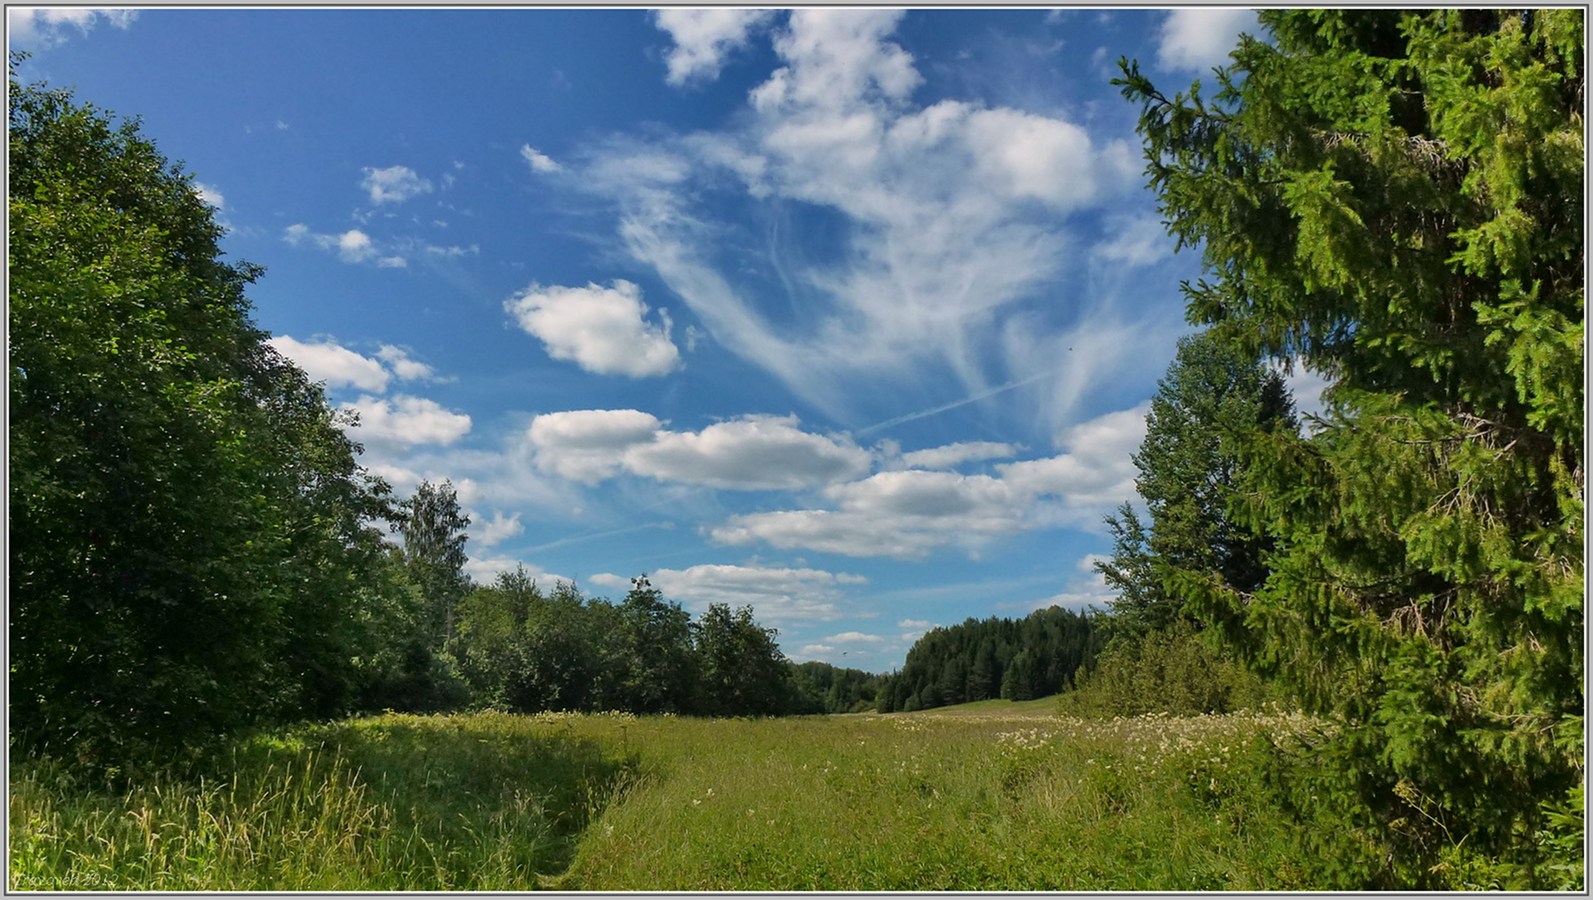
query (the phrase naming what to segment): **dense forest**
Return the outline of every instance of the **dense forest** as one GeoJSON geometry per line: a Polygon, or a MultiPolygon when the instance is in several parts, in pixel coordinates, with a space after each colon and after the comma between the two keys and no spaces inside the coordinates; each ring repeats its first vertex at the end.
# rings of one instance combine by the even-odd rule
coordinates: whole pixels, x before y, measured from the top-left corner
{"type": "Polygon", "coordinates": [[[1054,694],[1072,686],[1075,672],[1092,662],[1101,637],[1090,616],[1053,606],[1035,612],[1020,620],[993,617],[930,630],[911,646],[901,670],[886,677],[879,688],[876,707],[879,712],[909,711],[990,699],[1027,700],[1054,694]]]}
{"type": "Polygon", "coordinates": [[[424,484],[408,499],[367,473],[321,387],[269,347],[244,294],[262,270],[222,258],[219,227],[186,175],[138,131],[56,88],[9,85],[10,711],[12,748],[102,771],[128,771],[250,727],[385,709],[627,710],[712,716],[915,709],[994,697],[1024,699],[1064,690],[1064,705],[1106,713],[1218,711],[1281,701],[1327,725],[1294,745],[1280,739],[1268,792],[1321,840],[1310,862],[1321,883],[1351,888],[1493,883],[1537,887],[1582,851],[1551,835],[1584,818],[1584,87],[1582,10],[1264,10],[1265,40],[1246,37],[1211,82],[1168,93],[1125,59],[1117,83],[1139,111],[1150,185],[1179,247],[1201,254],[1207,276],[1184,286],[1192,326],[1153,399],[1137,464],[1139,500],[1107,519],[1114,550],[1099,568],[1117,599],[1099,614],[1046,609],[1019,620],[988,619],[930,631],[890,676],[788,660],[748,607],[713,606],[695,619],[640,578],[618,603],[507,572],[485,586],[464,577],[466,521],[450,484],[424,484]],[[1280,374],[1302,366],[1328,383],[1320,415],[1296,412],[1280,374]]]}

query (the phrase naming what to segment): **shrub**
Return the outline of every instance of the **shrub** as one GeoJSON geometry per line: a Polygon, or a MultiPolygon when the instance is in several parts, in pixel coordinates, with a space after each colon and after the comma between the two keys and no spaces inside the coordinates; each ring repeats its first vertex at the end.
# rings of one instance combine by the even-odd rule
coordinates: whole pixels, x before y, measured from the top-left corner
{"type": "Polygon", "coordinates": [[[1264,683],[1224,651],[1213,649],[1210,640],[1187,623],[1179,623],[1165,630],[1150,632],[1138,638],[1114,641],[1098,658],[1093,669],[1078,673],[1075,690],[1063,694],[1058,703],[1063,714],[1132,716],[1153,713],[1188,715],[1229,712],[1259,706],[1272,696],[1264,683]]]}

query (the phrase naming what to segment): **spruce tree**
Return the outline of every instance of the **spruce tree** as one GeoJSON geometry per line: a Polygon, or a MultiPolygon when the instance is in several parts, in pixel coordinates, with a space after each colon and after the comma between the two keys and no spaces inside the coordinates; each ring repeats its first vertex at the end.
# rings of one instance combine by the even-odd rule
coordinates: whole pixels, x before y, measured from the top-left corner
{"type": "Polygon", "coordinates": [[[1541,887],[1547,881],[1537,837],[1547,813],[1581,782],[1583,597],[1583,13],[1579,10],[1268,10],[1260,15],[1270,40],[1243,38],[1209,100],[1199,85],[1170,97],[1125,61],[1123,93],[1140,106],[1150,180],[1172,234],[1203,255],[1208,277],[1185,286],[1191,318],[1242,352],[1302,363],[1330,381],[1326,421],[1309,437],[1280,430],[1243,448],[1241,512],[1252,528],[1276,541],[1265,583],[1248,593],[1214,575],[1185,577],[1180,586],[1316,711],[1336,726],[1319,750],[1321,777],[1299,794],[1359,831],[1366,852],[1341,870],[1352,885],[1541,887]]]}

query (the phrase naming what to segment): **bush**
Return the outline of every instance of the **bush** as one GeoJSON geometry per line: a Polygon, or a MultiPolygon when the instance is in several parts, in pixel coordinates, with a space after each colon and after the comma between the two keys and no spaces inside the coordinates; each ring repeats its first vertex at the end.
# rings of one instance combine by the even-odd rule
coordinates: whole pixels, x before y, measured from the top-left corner
{"type": "Polygon", "coordinates": [[[1273,696],[1265,684],[1225,652],[1213,649],[1207,636],[1183,622],[1133,639],[1121,638],[1108,646],[1097,659],[1094,669],[1079,672],[1074,690],[1063,694],[1058,703],[1061,713],[1071,715],[1140,715],[1153,712],[1180,715],[1222,713],[1257,707],[1273,696]]]}

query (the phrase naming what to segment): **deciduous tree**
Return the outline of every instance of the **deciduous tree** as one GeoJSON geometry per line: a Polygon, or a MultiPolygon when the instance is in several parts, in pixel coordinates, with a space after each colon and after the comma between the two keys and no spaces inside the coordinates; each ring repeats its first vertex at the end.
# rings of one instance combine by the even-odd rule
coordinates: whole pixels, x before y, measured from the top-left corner
{"type": "Polygon", "coordinates": [[[414,495],[403,504],[404,516],[399,528],[404,540],[404,555],[413,580],[426,600],[428,628],[434,649],[440,651],[453,634],[456,609],[470,582],[463,568],[468,559],[464,550],[468,537],[465,531],[471,519],[461,511],[452,481],[445,480],[438,485],[425,480],[418,486],[414,495]]]}
{"type": "Polygon", "coordinates": [[[359,591],[363,562],[379,551],[372,522],[390,514],[383,484],[366,476],[320,388],[265,343],[266,334],[252,323],[245,288],[261,274],[256,266],[224,261],[218,242],[223,232],[181,168],[169,164],[133,121],[122,123],[58,90],[12,83],[9,108],[10,722],[22,745],[69,753],[96,767],[123,765],[257,721],[341,712],[354,701],[362,619],[375,601],[359,591]]]}

